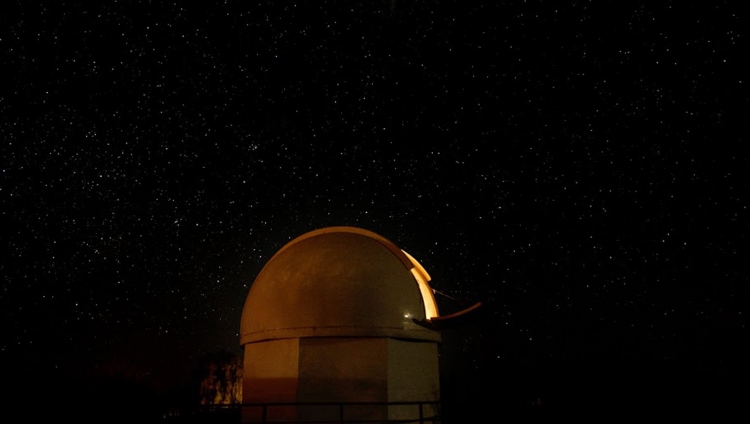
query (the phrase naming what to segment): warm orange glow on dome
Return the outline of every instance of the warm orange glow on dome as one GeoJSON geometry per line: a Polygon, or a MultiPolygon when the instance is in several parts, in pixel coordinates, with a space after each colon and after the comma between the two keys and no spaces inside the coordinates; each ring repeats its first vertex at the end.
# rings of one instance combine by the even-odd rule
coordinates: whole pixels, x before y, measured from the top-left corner
{"type": "Polygon", "coordinates": [[[431,279],[426,270],[409,254],[405,251],[402,250],[410,260],[414,266],[411,270],[412,273],[419,286],[420,291],[424,305],[426,318],[428,320],[439,316],[438,310],[434,294],[428,283],[431,279]]]}
{"type": "Polygon", "coordinates": [[[370,231],[354,227],[330,227],[309,232],[289,242],[272,257],[254,281],[246,300],[241,323],[241,344],[270,340],[306,337],[388,337],[436,341],[440,341],[440,333],[425,323],[439,315],[430,284],[430,276],[416,260],[387,239],[370,231]]]}

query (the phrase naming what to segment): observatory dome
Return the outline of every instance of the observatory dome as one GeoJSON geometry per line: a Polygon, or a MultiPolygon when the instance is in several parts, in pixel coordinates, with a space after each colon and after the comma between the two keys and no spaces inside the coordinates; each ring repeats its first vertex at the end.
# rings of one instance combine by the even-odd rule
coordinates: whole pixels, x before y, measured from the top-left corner
{"type": "Polygon", "coordinates": [[[435,341],[440,341],[440,333],[430,326],[430,319],[439,316],[432,291],[428,284],[430,277],[417,261],[390,241],[375,233],[355,227],[330,227],[307,233],[289,242],[274,255],[260,272],[250,289],[244,307],[241,320],[241,345],[267,340],[308,337],[387,337],[435,341]]]}

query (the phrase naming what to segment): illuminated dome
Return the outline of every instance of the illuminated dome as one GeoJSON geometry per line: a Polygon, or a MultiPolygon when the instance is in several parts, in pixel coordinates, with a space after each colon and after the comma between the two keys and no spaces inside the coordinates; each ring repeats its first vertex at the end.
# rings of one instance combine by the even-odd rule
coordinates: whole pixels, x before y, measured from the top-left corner
{"type": "Polygon", "coordinates": [[[440,333],[430,325],[430,320],[439,316],[432,291],[428,284],[430,277],[417,261],[388,240],[375,233],[355,227],[330,227],[307,233],[291,241],[276,253],[259,273],[250,290],[244,306],[241,323],[241,344],[270,340],[309,337],[387,337],[435,341],[440,341],[440,333]]]}

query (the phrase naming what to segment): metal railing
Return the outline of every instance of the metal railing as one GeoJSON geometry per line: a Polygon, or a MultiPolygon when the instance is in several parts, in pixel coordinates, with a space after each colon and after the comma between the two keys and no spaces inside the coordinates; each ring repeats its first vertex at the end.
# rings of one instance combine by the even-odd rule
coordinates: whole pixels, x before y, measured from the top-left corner
{"type": "Polygon", "coordinates": [[[213,405],[202,406],[200,410],[211,415],[231,416],[239,422],[258,424],[310,424],[399,423],[441,423],[441,403],[437,401],[413,401],[411,402],[284,402],[213,405]],[[398,416],[409,418],[382,418],[387,417],[389,412],[393,412],[394,407],[399,410],[398,416]]]}

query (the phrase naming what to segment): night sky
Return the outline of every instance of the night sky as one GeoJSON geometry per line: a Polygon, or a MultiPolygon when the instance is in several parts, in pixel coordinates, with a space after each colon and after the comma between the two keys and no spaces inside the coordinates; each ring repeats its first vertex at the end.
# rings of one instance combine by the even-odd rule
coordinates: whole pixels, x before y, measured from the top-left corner
{"type": "Polygon", "coordinates": [[[444,314],[481,300],[482,312],[467,326],[445,332],[441,355],[444,396],[501,399],[510,407],[549,405],[583,411],[593,405],[689,409],[745,402],[748,367],[747,331],[750,162],[746,153],[748,105],[747,16],[738,10],[741,2],[602,1],[394,2],[160,2],[156,1],[50,2],[7,1],[0,9],[0,328],[0,352],[14,380],[33,379],[33,386],[118,369],[149,378],[160,391],[179,384],[205,353],[224,349],[239,353],[239,325],[246,294],[262,266],[288,241],[308,231],[335,225],[358,226],[385,236],[420,261],[433,278],[432,287],[458,300],[438,297],[444,314]]]}

